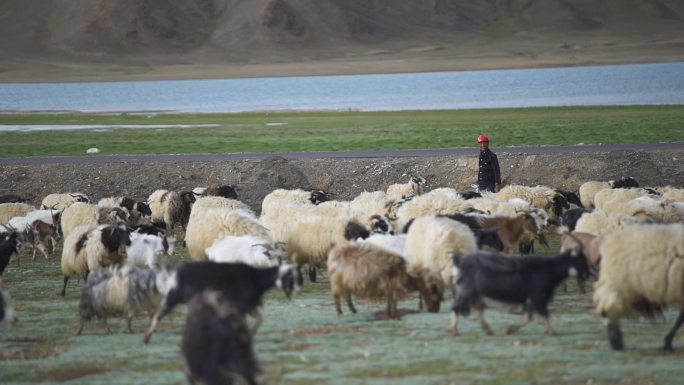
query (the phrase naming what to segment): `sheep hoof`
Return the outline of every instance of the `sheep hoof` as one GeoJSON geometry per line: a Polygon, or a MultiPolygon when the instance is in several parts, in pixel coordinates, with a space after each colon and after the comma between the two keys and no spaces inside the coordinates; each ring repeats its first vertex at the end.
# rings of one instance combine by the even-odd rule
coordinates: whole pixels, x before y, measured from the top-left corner
{"type": "Polygon", "coordinates": [[[148,344],[149,344],[151,337],[151,335],[147,334],[146,333],[143,337],[143,343],[147,345],[148,344]]]}

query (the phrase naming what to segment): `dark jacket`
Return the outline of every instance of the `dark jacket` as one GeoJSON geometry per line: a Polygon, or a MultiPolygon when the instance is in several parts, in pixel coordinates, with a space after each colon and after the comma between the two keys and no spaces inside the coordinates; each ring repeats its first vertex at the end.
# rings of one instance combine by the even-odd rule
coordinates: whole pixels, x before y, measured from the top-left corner
{"type": "Polygon", "coordinates": [[[494,191],[494,186],[501,183],[500,170],[497,156],[489,149],[485,151],[480,153],[479,160],[478,185],[481,191],[482,190],[494,191]]]}

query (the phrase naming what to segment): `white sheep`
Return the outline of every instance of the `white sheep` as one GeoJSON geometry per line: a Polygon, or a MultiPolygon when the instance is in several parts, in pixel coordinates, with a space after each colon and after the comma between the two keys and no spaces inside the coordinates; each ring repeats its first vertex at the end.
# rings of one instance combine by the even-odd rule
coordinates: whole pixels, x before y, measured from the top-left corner
{"type": "Polygon", "coordinates": [[[669,223],[684,222],[684,202],[666,201],[648,196],[643,196],[623,202],[621,199],[613,199],[602,205],[603,211],[623,214],[640,218],[648,222],[659,223],[669,223]]]}
{"type": "Polygon", "coordinates": [[[406,242],[407,234],[397,234],[377,233],[373,233],[367,238],[358,242],[367,242],[392,252],[403,257],[406,251],[406,242]]]}
{"type": "Polygon", "coordinates": [[[268,229],[264,227],[251,211],[239,210],[234,210],[227,208],[220,207],[207,210],[203,216],[193,216],[188,224],[185,239],[186,244],[191,260],[198,261],[203,261],[207,260],[206,249],[212,245],[216,240],[226,236],[234,236],[251,235],[270,240],[270,235],[268,229]]]}
{"type": "Polygon", "coordinates": [[[205,250],[208,260],[223,263],[244,263],[256,267],[270,267],[278,265],[281,260],[287,256],[286,252],[282,244],[273,244],[271,240],[249,235],[241,236],[226,236],[216,240],[212,245],[205,250]]]}
{"type": "Polygon", "coordinates": [[[627,189],[605,189],[598,192],[594,197],[594,206],[598,209],[604,209],[605,206],[609,204],[623,203],[643,196],[649,196],[649,191],[642,188],[631,188],[627,189]]]}
{"type": "Polygon", "coordinates": [[[672,341],[684,318],[684,223],[664,225],[636,225],[627,227],[605,237],[600,245],[601,267],[598,280],[595,284],[593,299],[597,313],[608,320],[608,337],[612,348],[619,351],[624,348],[619,322],[621,317],[637,313],[651,317],[659,313],[669,305],[677,306],[680,311],[678,320],[665,338],[664,347],[665,351],[672,351],[672,341]]]}
{"type": "Polygon", "coordinates": [[[473,253],[478,250],[476,237],[468,226],[460,222],[452,220],[446,217],[441,217],[433,215],[427,215],[415,219],[408,230],[406,242],[406,258],[411,268],[422,268],[439,273],[446,285],[452,285],[453,263],[452,255],[456,253],[463,256],[473,253]]]}
{"type": "Polygon", "coordinates": [[[564,196],[553,189],[546,186],[537,185],[533,187],[518,185],[509,185],[502,188],[498,193],[492,194],[497,200],[504,201],[510,201],[516,199],[520,199],[530,204],[534,207],[545,210],[551,220],[555,220],[561,214],[564,209],[569,209],[569,204],[564,196]]]}
{"type": "Polygon", "coordinates": [[[187,226],[192,206],[195,201],[195,197],[192,192],[186,191],[175,192],[163,189],[159,189],[154,191],[147,199],[147,203],[151,211],[151,221],[162,220],[166,223],[168,232],[172,232],[176,225],[180,225],[184,231],[187,226]]]}
{"type": "Polygon", "coordinates": [[[607,189],[625,188],[638,187],[638,183],[631,177],[625,177],[619,180],[603,181],[588,181],[579,186],[579,190],[580,200],[583,207],[588,208],[594,208],[594,198],[597,193],[602,190],[607,189]]]}
{"type": "Polygon", "coordinates": [[[684,188],[677,188],[670,186],[665,186],[657,190],[661,193],[661,200],[665,201],[684,202],[684,188]]]}
{"type": "Polygon", "coordinates": [[[65,238],[62,251],[61,264],[61,270],[65,281],[60,295],[64,296],[69,277],[85,278],[90,272],[106,266],[122,264],[126,257],[126,246],[130,245],[130,236],[126,227],[122,225],[101,225],[97,226],[87,225],[76,226],[65,238]]]}
{"type": "Polygon", "coordinates": [[[426,181],[423,177],[411,177],[409,181],[406,183],[401,184],[397,183],[391,185],[387,188],[386,192],[388,196],[395,200],[397,200],[409,198],[423,194],[426,181]]]}
{"type": "Polygon", "coordinates": [[[399,230],[403,229],[406,224],[413,219],[429,214],[449,214],[466,213],[472,211],[473,207],[469,200],[465,200],[456,190],[449,188],[439,188],[418,196],[417,196],[401,205],[397,210],[397,218],[396,223],[399,230]]]}
{"type": "Polygon", "coordinates": [[[117,207],[107,208],[88,203],[76,202],[63,210],[60,221],[62,232],[65,237],[76,227],[82,225],[115,224],[120,224],[127,223],[129,217],[129,213],[125,208],[117,207]]]}
{"type": "Polygon", "coordinates": [[[594,210],[593,212],[582,215],[575,226],[575,231],[592,234],[596,236],[602,236],[631,225],[642,223],[642,219],[618,213],[612,213],[599,210],[594,210]]]}
{"type": "Polygon", "coordinates": [[[62,211],[71,205],[75,203],[80,202],[89,203],[90,200],[86,194],[80,193],[53,193],[55,194],[50,194],[44,197],[41,203],[41,209],[54,209],[62,211]]]}
{"type": "Polygon", "coordinates": [[[203,216],[207,210],[214,208],[224,208],[236,210],[237,209],[252,213],[253,214],[252,209],[247,205],[239,200],[226,198],[217,196],[204,196],[206,197],[201,197],[196,200],[192,207],[189,220],[192,220],[196,216],[203,216]]]}
{"type": "Polygon", "coordinates": [[[151,317],[157,312],[160,306],[162,297],[168,293],[171,273],[164,267],[158,270],[151,270],[128,266],[120,267],[113,266],[100,269],[90,274],[82,291],[79,303],[80,326],[76,334],[81,334],[87,322],[94,318],[101,319],[108,334],[113,333],[107,324],[107,318],[122,316],[126,318],[128,332],[133,333],[131,322],[135,315],[145,312],[151,317]]]}
{"type": "Polygon", "coordinates": [[[261,210],[261,216],[269,216],[277,213],[281,206],[288,204],[305,205],[316,205],[322,202],[329,200],[328,194],[322,191],[307,191],[300,189],[289,190],[285,189],[276,189],[265,196],[262,201],[261,210]]]}
{"type": "Polygon", "coordinates": [[[5,224],[9,222],[9,220],[15,217],[25,217],[29,213],[36,210],[34,206],[24,203],[0,203],[0,224],[5,224]]]}

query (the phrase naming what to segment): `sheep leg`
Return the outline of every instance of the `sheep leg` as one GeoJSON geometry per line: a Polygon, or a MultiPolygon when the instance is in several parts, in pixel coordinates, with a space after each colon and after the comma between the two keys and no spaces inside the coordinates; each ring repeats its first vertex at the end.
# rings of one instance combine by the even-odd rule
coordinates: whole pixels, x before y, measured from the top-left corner
{"type": "Polygon", "coordinates": [[[80,335],[84,329],[85,325],[85,322],[81,321],[79,327],[79,328],[76,333],[76,335],[80,335]]]}
{"type": "Polygon", "coordinates": [[[300,287],[303,287],[303,277],[301,271],[301,265],[297,264],[296,268],[297,274],[297,282],[300,287]]]}
{"type": "Polygon", "coordinates": [[[545,315],[547,316],[543,316],[542,321],[545,330],[545,334],[549,335],[554,336],[558,335],[556,331],[551,327],[549,315],[545,315]]]}
{"type": "Polygon", "coordinates": [[[523,320],[521,324],[517,325],[511,325],[506,328],[505,333],[508,334],[512,334],[517,333],[520,329],[528,324],[532,321],[533,316],[531,311],[527,311],[527,312],[523,314],[523,320]]]}
{"type": "Polygon", "coordinates": [[[398,313],[396,307],[397,306],[393,291],[391,289],[387,294],[387,315],[388,319],[399,319],[398,313]]]}
{"type": "Polygon", "coordinates": [[[134,332],[132,328],[132,316],[129,315],[127,318],[127,330],[129,334],[134,334],[134,332]]]}
{"type": "Polygon", "coordinates": [[[614,350],[624,350],[623,339],[622,332],[621,332],[618,319],[614,319],[610,318],[608,322],[607,327],[608,336],[611,347],[614,350]]]}
{"type": "Polygon", "coordinates": [[[347,291],[345,293],[345,297],[348,307],[352,313],[357,313],[357,311],[352,301],[351,292],[347,291]]]}
{"type": "Polygon", "coordinates": [[[159,321],[159,317],[156,313],[152,320],[151,324],[149,328],[143,337],[143,342],[144,344],[148,344],[154,331],[155,331],[159,321]]]}
{"type": "Polygon", "coordinates": [[[107,322],[107,318],[103,319],[102,323],[105,329],[107,334],[113,334],[113,332],[109,326],[107,322]]]}
{"type": "Polygon", "coordinates": [[[452,336],[456,336],[460,335],[460,334],[457,327],[458,320],[458,316],[455,311],[452,311],[451,315],[450,328],[452,335],[452,336]]]}
{"type": "Polygon", "coordinates": [[[672,345],[672,341],[676,334],[678,330],[684,322],[684,310],[681,310],[675,323],[672,328],[668,333],[665,338],[664,343],[664,351],[670,353],[674,352],[672,345]]]}
{"type": "Polygon", "coordinates": [[[63,285],[63,287],[60,294],[63,298],[65,295],[65,293],[67,285],[69,278],[68,276],[64,276],[63,285]]]}
{"type": "Polygon", "coordinates": [[[308,267],[308,273],[310,281],[310,282],[315,283],[316,281],[316,274],[317,276],[316,266],[314,265],[309,264],[308,267]]]}
{"type": "Polygon", "coordinates": [[[338,291],[337,290],[333,290],[333,297],[336,309],[336,311],[338,315],[342,315],[342,313],[340,301],[340,295],[338,291]]]}

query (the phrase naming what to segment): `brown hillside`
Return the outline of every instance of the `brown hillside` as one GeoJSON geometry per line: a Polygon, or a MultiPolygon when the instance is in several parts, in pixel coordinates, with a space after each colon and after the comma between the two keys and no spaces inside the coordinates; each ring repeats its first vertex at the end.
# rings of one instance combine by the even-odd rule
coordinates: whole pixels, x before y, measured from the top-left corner
{"type": "Polygon", "coordinates": [[[186,70],[189,77],[224,73],[228,76],[248,75],[247,63],[253,71],[266,71],[270,65],[275,74],[302,73],[393,72],[402,70],[484,68],[682,60],[684,49],[684,0],[376,0],[371,2],[363,0],[0,0],[0,80],[10,81],[24,78],[123,76],[177,77],[186,70]]]}

